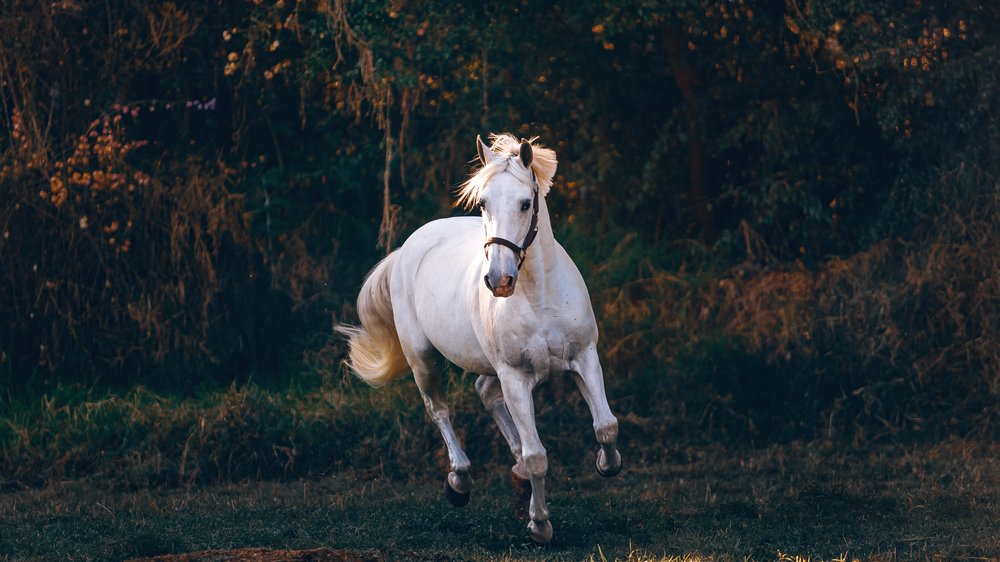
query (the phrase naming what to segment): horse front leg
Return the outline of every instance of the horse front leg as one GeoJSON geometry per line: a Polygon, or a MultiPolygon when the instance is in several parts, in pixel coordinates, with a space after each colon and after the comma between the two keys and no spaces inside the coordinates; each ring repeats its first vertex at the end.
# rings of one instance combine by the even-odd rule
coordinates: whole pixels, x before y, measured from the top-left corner
{"type": "Polygon", "coordinates": [[[617,419],[612,413],[606,395],[603,374],[595,344],[586,349],[572,366],[575,381],[592,414],[595,435],[600,446],[596,461],[597,471],[603,476],[608,477],[616,475],[621,470],[622,460],[620,453],[617,449],[617,442],[619,427],[617,419]]]}
{"type": "Polygon", "coordinates": [[[532,491],[529,506],[529,534],[535,542],[544,544],[551,540],[553,533],[545,500],[545,478],[548,466],[547,455],[537,432],[532,396],[535,380],[531,376],[511,368],[499,369],[498,376],[506,405],[521,441],[520,463],[528,475],[532,491]]]}
{"type": "Polygon", "coordinates": [[[508,445],[515,460],[515,464],[511,469],[511,481],[517,496],[523,500],[527,500],[531,495],[530,478],[522,463],[522,441],[506,404],[499,379],[494,376],[481,375],[476,380],[475,387],[486,409],[490,412],[508,445]]]}

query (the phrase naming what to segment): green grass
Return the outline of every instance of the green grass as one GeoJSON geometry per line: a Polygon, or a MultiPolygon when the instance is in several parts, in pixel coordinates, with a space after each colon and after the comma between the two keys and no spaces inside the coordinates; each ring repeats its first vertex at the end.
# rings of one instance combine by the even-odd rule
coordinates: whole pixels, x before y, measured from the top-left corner
{"type": "Polygon", "coordinates": [[[932,445],[852,448],[825,442],[793,443],[762,448],[672,443],[664,445],[664,461],[636,466],[634,452],[624,449],[627,471],[608,481],[593,474],[590,447],[570,463],[553,463],[548,489],[556,540],[546,548],[530,544],[502,466],[475,466],[474,500],[464,509],[453,508],[443,500],[440,478],[392,476],[373,470],[351,470],[282,482],[265,480],[174,488],[157,487],[122,490],[102,481],[75,480],[0,495],[0,560],[110,560],[203,550],[260,547],[275,549],[343,548],[381,560],[679,560],[852,559],[898,560],[1000,557],[1000,470],[995,461],[1000,447],[956,440],[932,445]]]}
{"type": "Polygon", "coordinates": [[[25,485],[38,487],[50,482],[84,477],[112,481],[118,486],[180,485],[259,478],[286,478],[312,475],[355,466],[369,467],[390,456],[427,453],[427,447],[416,453],[397,447],[406,431],[418,431],[426,442],[433,436],[424,430],[423,411],[413,385],[397,385],[393,391],[377,392],[348,381],[348,385],[315,387],[307,389],[266,389],[252,385],[208,390],[194,396],[160,394],[139,386],[127,392],[100,391],[78,386],[59,386],[54,392],[28,401],[0,404],[0,484],[8,488],[25,485]]]}
{"type": "Polygon", "coordinates": [[[554,544],[541,548],[529,543],[522,512],[507,484],[509,452],[471,387],[471,377],[450,376],[448,390],[458,431],[473,462],[476,487],[471,505],[458,510],[445,503],[441,488],[447,460],[437,430],[429,423],[414,386],[407,381],[374,391],[346,377],[275,389],[251,385],[204,389],[189,395],[161,394],[139,386],[125,393],[65,385],[42,397],[0,404],[0,560],[115,560],[163,554],[252,547],[283,550],[342,549],[378,560],[625,560],[631,562],[678,560],[865,559],[1000,558],[1000,444],[982,435],[974,439],[896,434],[890,439],[752,439],[754,432],[691,430],[710,423],[692,420],[726,414],[717,403],[661,401],[676,382],[654,376],[610,389],[620,419],[625,472],[609,481],[596,476],[593,466],[595,445],[586,408],[571,381],[555,377],[536,393],[540,433],[550,455],[549,500],[555,532],[554,544]]]}

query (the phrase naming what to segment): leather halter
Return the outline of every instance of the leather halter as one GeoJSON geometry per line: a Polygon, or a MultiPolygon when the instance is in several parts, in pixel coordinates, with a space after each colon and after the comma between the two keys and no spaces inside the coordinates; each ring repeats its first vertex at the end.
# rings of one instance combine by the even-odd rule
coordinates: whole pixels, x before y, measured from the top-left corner
{"type": "Polygon", "coordinates": [[[492,237],[487,240],[484,245],[484,253],[487,259],[489,258],[488,250],[490,245],[497,244],[507,247],[513,251],[518,259],[518,269],[519,271],[524,262],[527,250],[536,237],[538,229],[537,224],[538,218],[539,196],[539,190],[534,171],[530,169],[533,186],[532,216],[528,231],[523,242],[520,246],[509,240],[498,237],[492,237]]]}

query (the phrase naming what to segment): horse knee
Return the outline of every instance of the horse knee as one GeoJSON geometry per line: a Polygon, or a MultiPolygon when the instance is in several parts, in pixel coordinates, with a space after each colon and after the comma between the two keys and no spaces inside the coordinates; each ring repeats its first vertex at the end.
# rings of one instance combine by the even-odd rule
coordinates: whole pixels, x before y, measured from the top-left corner
{"type": "Polygon", "coordinates": [[[546,475],[548,466],[546,450],[542,449],[540,452],[526,453],[522,453],[522,457],[521,464],[531,477],[541,477],[546,475]]]}
{"type": "Polygon", "coordinates": [[[594,428],[596,436],[598,442],[604,445],[610,445],[615,443],[618,437],[619,427],[617,420],[613,415],[610,420],[600,423],[595,423],[594,428]]]}

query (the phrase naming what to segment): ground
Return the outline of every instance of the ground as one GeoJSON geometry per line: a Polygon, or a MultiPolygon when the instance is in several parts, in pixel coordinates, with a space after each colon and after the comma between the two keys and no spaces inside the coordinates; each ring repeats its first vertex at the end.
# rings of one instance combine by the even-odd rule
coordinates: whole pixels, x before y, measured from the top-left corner
{"type": "Polygon", "coordinates": [[[118,489],[101,482],[66,482],[0,494],[0,560],[109,560],[138,559],[163,561],[282,560],[351,562],[373,560],[625,560],[629,561],[783,559],[1000,559],[1000,445],[953,439],[942,443],[869,445],[861,447],[822,441],[758,446],[750,444],[693,444],[664,448],[661,454],[638,457],[625,449],[626,469],[617,477],[603,480],[592,471],[592,452],[574,466],[553,464],[548,495],[556,539],[545,548],[531,544],[502,466],[480,467],[474,473],[476,487],[470,506],[457,510],[444,501],[440,478],[347,472],[281,482],[257,481],[168,489],[118,489]]]}

